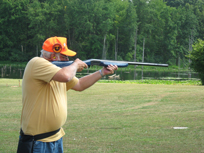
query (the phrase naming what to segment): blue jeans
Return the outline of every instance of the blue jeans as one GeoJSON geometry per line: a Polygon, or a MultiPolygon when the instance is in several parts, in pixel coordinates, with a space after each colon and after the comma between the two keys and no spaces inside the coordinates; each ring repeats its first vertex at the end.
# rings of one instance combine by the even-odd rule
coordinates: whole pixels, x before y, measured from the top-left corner
{"type": "Polygon", "coordinates": [[[63,153],[63,140],[62,138],[58,140],[53,142],[48,142],[34,141],[33,149],[33,153],[63,153]]]}

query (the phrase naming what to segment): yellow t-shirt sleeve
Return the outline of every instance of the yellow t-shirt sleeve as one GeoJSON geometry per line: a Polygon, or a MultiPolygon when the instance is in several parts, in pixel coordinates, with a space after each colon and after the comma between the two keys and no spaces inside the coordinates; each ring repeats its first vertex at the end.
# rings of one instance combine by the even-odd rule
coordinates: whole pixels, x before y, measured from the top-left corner
{"type": "Polygon", "coordinates": [[[48,83],[53,77],[61,68],[44,59],[45,58],[36,58],[36,59],[31,62],[33,62],[32,71],[32,75],[34,79],[36,79],[44,81],[48,83]]]}
{"type": "Polygon", "coordinates": [[[75,76],[72,80],[66,83],[66,87],[67,91],[72,88],[78,83],[79,79],[76,77],[75,76]]]}

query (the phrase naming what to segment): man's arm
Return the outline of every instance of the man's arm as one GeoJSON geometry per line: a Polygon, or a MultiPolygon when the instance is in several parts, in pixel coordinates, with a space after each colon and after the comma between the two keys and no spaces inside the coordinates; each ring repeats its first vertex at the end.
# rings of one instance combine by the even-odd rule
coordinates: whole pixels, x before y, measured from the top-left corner
{"type": "Polygon", "coordinates": [[[73,79],[73,77],[77,74],[75,73],[83,70],[83,69],[88,67],[87,64],[82,61],[78,59],[77,59],[69,66],[64,67],[57,72],[53,77],[52,80],[62,82],[68,82],[73,79]]]}
{"type": "Polygon", "coordinates": [[[101,73],[99,72],[100,71],[96,71],[96,72],[89,75],[83,77],[79,79],[79,81],[72,89],[76,91],[82,91],[88,88],[98,81],[100,79],[101,79],[102,76],[103,75],[104,76],[109,74],[113,74],[115,70],[119,69],[118,68],[117,66],[109,65],[107,68],[103,67],[102,71],[101,69],[101,73]],[[102,72],[102,74],[101,76],[101,74],[102,72]]]}

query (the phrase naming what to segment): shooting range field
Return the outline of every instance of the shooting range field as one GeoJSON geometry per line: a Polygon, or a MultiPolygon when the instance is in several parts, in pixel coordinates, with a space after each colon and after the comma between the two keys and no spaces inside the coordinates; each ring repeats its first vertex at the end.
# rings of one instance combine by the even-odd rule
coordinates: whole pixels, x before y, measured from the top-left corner
{"type": "MultiPolygon", "coordinates": [[[[204,87],[199,85],[166,85],[115,83],[96,83],[95,85],[83,92],[68,91],[68,111],[67,122],[63,127],[66,133],[63,139],[64,143],[64,153],[71,153],[131,153],[135,152],[140,153],[148,153],[152,152],[157,153],[199,153],[204,152],[204,87]]],[[[19,134],[21,110],[21,86],[18,79],[0,79],[0,153],[15,153],[17,146],[19,134]]]]}

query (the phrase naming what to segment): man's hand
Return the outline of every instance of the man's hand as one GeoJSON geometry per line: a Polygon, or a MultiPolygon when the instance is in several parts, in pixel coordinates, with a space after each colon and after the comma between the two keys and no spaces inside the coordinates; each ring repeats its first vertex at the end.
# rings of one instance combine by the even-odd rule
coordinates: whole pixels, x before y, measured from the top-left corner
{"type": "Polygon", "coordinates": [[[102,71],[101,69],[103,75],[107,75],[115,73],[113,72],[118,69],[117,65],[108,65],[108,67],[103,67],[102,71]]]}
{"type": "Polygon", "coordinates": [[[88,68],[88,65],[79,59],[78,58],[73,62],[77,64],[77,72],[79,72],[83,70],[84,68],[88,68]]]}

